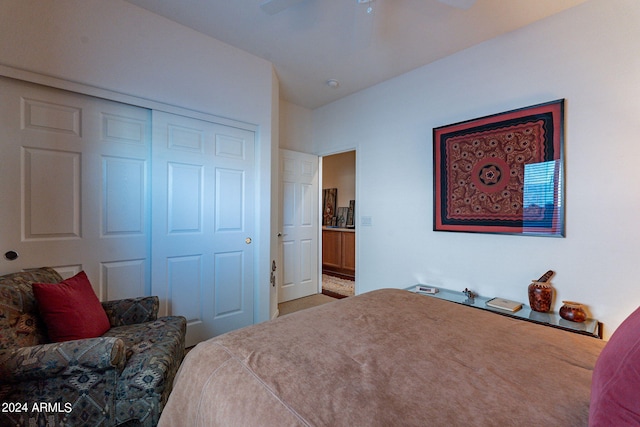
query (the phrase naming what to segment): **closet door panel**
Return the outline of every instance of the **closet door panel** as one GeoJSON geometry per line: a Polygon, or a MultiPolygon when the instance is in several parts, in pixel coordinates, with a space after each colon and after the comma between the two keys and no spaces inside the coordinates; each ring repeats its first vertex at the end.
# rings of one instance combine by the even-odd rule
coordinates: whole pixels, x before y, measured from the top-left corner
{"type": "Polygon", "coordinates": [[[18,258],[0,256],[0,274],[47,265],[55,268],[66,278],[82,270],[86,271],[98,296],[103,300],[118,296],[139,296],[150,292],[149,162],[150,158],[150,110],[2,77],[0,81],[0,148],[3,154],[0,158],[0,208],[3,214],[0,220],[0,255],[16,252],[18,258]]]}
{"type": "Polygon", "coordinates": [[[159,111],[153,111],[153,229],[152,233],[153,251],[152,264],[153,292],[161,298],[161,314],[184,315],[188,320],[186,343],[190,346],[216,335],[253,323],[254,266],[254,152],[255,136],[253,132],[159,111]]]}

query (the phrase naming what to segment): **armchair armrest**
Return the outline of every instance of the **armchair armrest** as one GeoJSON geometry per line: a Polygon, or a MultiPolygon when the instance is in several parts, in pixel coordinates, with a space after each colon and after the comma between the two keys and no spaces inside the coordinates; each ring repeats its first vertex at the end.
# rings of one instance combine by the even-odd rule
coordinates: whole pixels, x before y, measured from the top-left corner
{"type": "Polygon", "coordinates": [[[113,337],[100,337],[94,338],[39,345],[21,348],[0,350],[0,378],[10,382],[18,382],[78,374],[83,372],[100,371],[115,369],[122,371],[126,362],[125,345],[121,339],[113,337]]]}
{"type": "Polygon", "coordinates": [[[102,302],[102,305],[106,313],[112,327],[122,326],[142,323],[157,320],[159,305],[159,300],[157,296],[149,296],[145,297],[141,297],[102,302]]]}

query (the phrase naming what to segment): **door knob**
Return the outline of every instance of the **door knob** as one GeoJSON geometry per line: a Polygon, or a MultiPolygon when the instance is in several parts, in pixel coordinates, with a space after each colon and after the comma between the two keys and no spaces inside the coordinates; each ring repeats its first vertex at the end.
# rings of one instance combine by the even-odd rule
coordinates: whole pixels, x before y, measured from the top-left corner
{"type": "Polygon", "coordinates": [[[248,237],[245,239],[245,243],[247,244],[251,244],[252,240],[250,237],[248,237]]]}
{"type": "Polygon", "coordinates": [[[6,259],[10,261],[16,260],[19,256],[19,254],[15,251],[12,250],[5,252],[4,256],[5,258],[6,259]]]}

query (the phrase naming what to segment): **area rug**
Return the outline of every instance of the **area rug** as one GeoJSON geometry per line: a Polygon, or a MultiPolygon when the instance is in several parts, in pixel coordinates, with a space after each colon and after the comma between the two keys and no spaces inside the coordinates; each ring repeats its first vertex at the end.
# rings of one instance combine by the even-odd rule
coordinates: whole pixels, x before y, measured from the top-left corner
{"type": "Polygon", "coordinates": [[[343,298],[355,295],[355,290],[354,281],[336,277],[331,275],[323,274],[322,277],[322,293],[329,296],[336,298],[343,298]]]}

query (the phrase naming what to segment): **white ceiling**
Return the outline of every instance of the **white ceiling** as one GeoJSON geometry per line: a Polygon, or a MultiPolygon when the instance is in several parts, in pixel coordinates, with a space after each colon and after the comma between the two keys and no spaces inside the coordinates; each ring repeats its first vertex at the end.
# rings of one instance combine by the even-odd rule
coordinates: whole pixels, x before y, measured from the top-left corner
{"type": "Polygon", "coordinates": [[[269,15],[260,8],[261,0],[125,0],[131,3],[272,62],[280,82],[280,97],[301,106],[313,109],[459,51],[582,3],[587,0],[478,0],[471,8],[464,10],[449,6],[437,0],[376,0],[372,2],[373,14],[367,14],[367,5],[359,4],[357,0],[304,0],[276,14],[269,15]],[[326,83],[330,78],[339,81],[338,88],[331,88],[326,83]]]}

